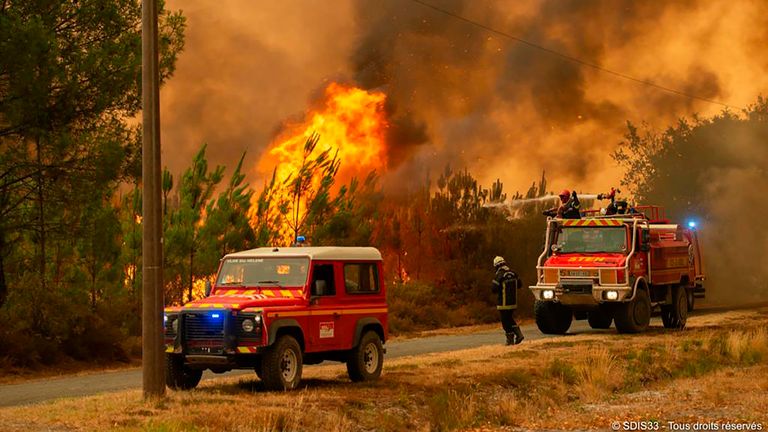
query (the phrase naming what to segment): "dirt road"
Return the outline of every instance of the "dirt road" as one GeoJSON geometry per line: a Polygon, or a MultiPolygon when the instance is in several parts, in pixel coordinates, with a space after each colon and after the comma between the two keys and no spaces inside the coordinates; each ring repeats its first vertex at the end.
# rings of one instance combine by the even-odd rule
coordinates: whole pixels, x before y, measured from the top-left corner
{"type": "MultiPolygon", "coordinates": [[[[88,396],[106,392],[112,392],[140,387],[142,380],[140,367],[121,371],[96,373],[60,378],[51,378],[31,381],[23,383],[0,386],[0,407],[4,407],[38,403],[59,398],[88,396]]],[[[394,358],[452,351],[504,343],[504,336],[500,329],[494,329],[465,334],[443,335],[394,341],[387,343],[387,358],[394,358]]],[[[591,330],[585,321],[574,321],[568,333],[615,333],[615,329],[603,330],[591,330]]],[[[528,340],[568,337],[541,334],[533,323],[521,327],[528,340]]],[[[696,315],[710,315],[717,312],[722,312],[723,308],[696,311],[696,315]]],[[[231,371],[224,376],[230,376],[253,374],[250,370],[231,371]]],[[[651,322],[652,326],[661,327],[661,320],[655,316],[651,322]]],[[[202,379],[222,376],[206,371],[202,379]]],[[[713,314],[712,319],[718,319],[713,314]]]]}
{"type": "MultiPolygon", "coordinates": [[[[24,383],[0,386],[0,407],[37,403],[58,398],[87,396],[100,393],[117,391],[140,387],[142,382],[141,368],[127,370],[31,381],[24,383]]],[[[504,343],[504,335],[500,329],[467,334],[434,336],[423,338],[394,341],[386,344],[387,351],[386,358],[393,358],[450,351],[504,343]]],[[[535,339],[559,336],[546,336],[540,333],[535,325],[522,326],[527,339],[535,339]]],[[[570,332],[584,332],[591,331],[585,321],[575,321],[570,332]]],[[[250,370],[231,371],[223,376],[254,374],[250,370]]],[[[222,376],[206,371],[203,379],[222,376]]]]}

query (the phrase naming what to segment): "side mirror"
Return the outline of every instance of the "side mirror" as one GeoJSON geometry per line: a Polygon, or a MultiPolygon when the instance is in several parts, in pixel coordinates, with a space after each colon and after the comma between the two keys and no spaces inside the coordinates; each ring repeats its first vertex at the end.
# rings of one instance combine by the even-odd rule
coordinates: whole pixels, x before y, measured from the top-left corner
{"type": "Polygon", "coordinates": [[[209,297],[211,293],[212,289],[212,285],[210,281],[206,279],[205,284],[205,297],[209,297]]]}

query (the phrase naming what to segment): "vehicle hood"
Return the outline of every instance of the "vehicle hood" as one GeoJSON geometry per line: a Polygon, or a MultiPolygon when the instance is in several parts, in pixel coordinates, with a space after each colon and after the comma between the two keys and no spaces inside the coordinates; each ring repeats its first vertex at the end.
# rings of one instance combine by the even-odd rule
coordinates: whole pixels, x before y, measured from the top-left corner
{"type": "Polygon", "coordinates": [[[284,289],[217,289],[211,296],[201,299],[195,300],[184,305],[182,309],[199,309],[203,308],[240,310],[248,308],[262,308],[301,305],[304,301],[302,290],[284,289]]]}
{"type": "Polygon", "coordinates": [[[557,254],[550,257],[545,261],[545,266],[556,267],[573,267],[577,268],[584,267],[620,267],[624,266],[627,258],[625,255],[618,253],[597,253],[593,254],[575,253],[568,253],[566,254],[557,254]]]}

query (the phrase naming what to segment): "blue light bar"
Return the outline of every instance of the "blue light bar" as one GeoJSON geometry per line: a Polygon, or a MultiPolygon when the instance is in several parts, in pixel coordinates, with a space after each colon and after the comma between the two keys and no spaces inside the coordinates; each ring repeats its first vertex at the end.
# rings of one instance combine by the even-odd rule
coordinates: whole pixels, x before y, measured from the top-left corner
{"type": "Polygon", "coordinates": [[[212,313],[211,316],[211,318],[220,318],[220,314],[218,313],[212,313]]]}

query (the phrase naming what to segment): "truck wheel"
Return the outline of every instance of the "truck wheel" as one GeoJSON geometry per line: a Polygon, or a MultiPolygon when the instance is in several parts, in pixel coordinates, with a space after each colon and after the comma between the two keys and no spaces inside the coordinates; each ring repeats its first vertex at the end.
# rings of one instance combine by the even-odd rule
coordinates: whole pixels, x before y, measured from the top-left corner
{"type": "Polygon", "coordinates": [[[663,306],[661,312],[662,320],[665,328],[682,329],[685,327],[687,321],[688,311],[688,299],[687,290],[683,287],[673,287],[672,290],[673,291],[672,304],[663,306]]]}
{"type": "Polygon", "coordinates": [[[194,388],[197,386],[201,379],[203,371],[199,370],[191,369],[184,365],[184,361],[183,356],[175,354],[166,354],[166,385],[173,390],[189,390],[194,388]]]}
{"type": "Polygon", "coordinates": [[[613,318],[611,314],[607,311],[601,308],[599,309],[588,313],[588,322],[591,328],[596,329],[606,329],[610,328],[613,318]]]}
{"type": "Polygon", "coordinates": [[[351,350],[346,364],[349,377],[353,382],[370,381],[378,379],[381,373],[383,365],[383,348],[381,340],[378,334],[374,331],[368,331],[362,337],[359,344],[351,350]]]}
{"type": "Polygon", "coordinates": [[[649,325],[651,313],[651,305],[647,290],[638,286],[636,296],[632,301],[618,304],[614,316],[614,322],[619,333],[639,333],[645,331],[649,325]]]}
{"type": "Polygon", "coordinates": [[[545,334],[565,334],[568,330],[572,322],[573,316],[571,309],[557,302],[541,301],[536,301],[534,305],[534,312],[537,325],[540,331],[545,334]]]}
{"type": "Polygon", "coordinates": [[[686,289],[687,301],[687,308],[688,312],[692,312],[694,309],[695,297],[694,293],[695,289],[695,286],[694,288],[686,289]]]}
{"type": "Polygon", "coordinates": [[[275,343],[264,353],[261,363],[262,380],[266,389],[275,391],[280,390],[288,390],[295,389],[298,385],[301,379],[302,371],[302,354],[301,349],[296,339],[288,335],[284,335],[279,337],[275,343]]]}

